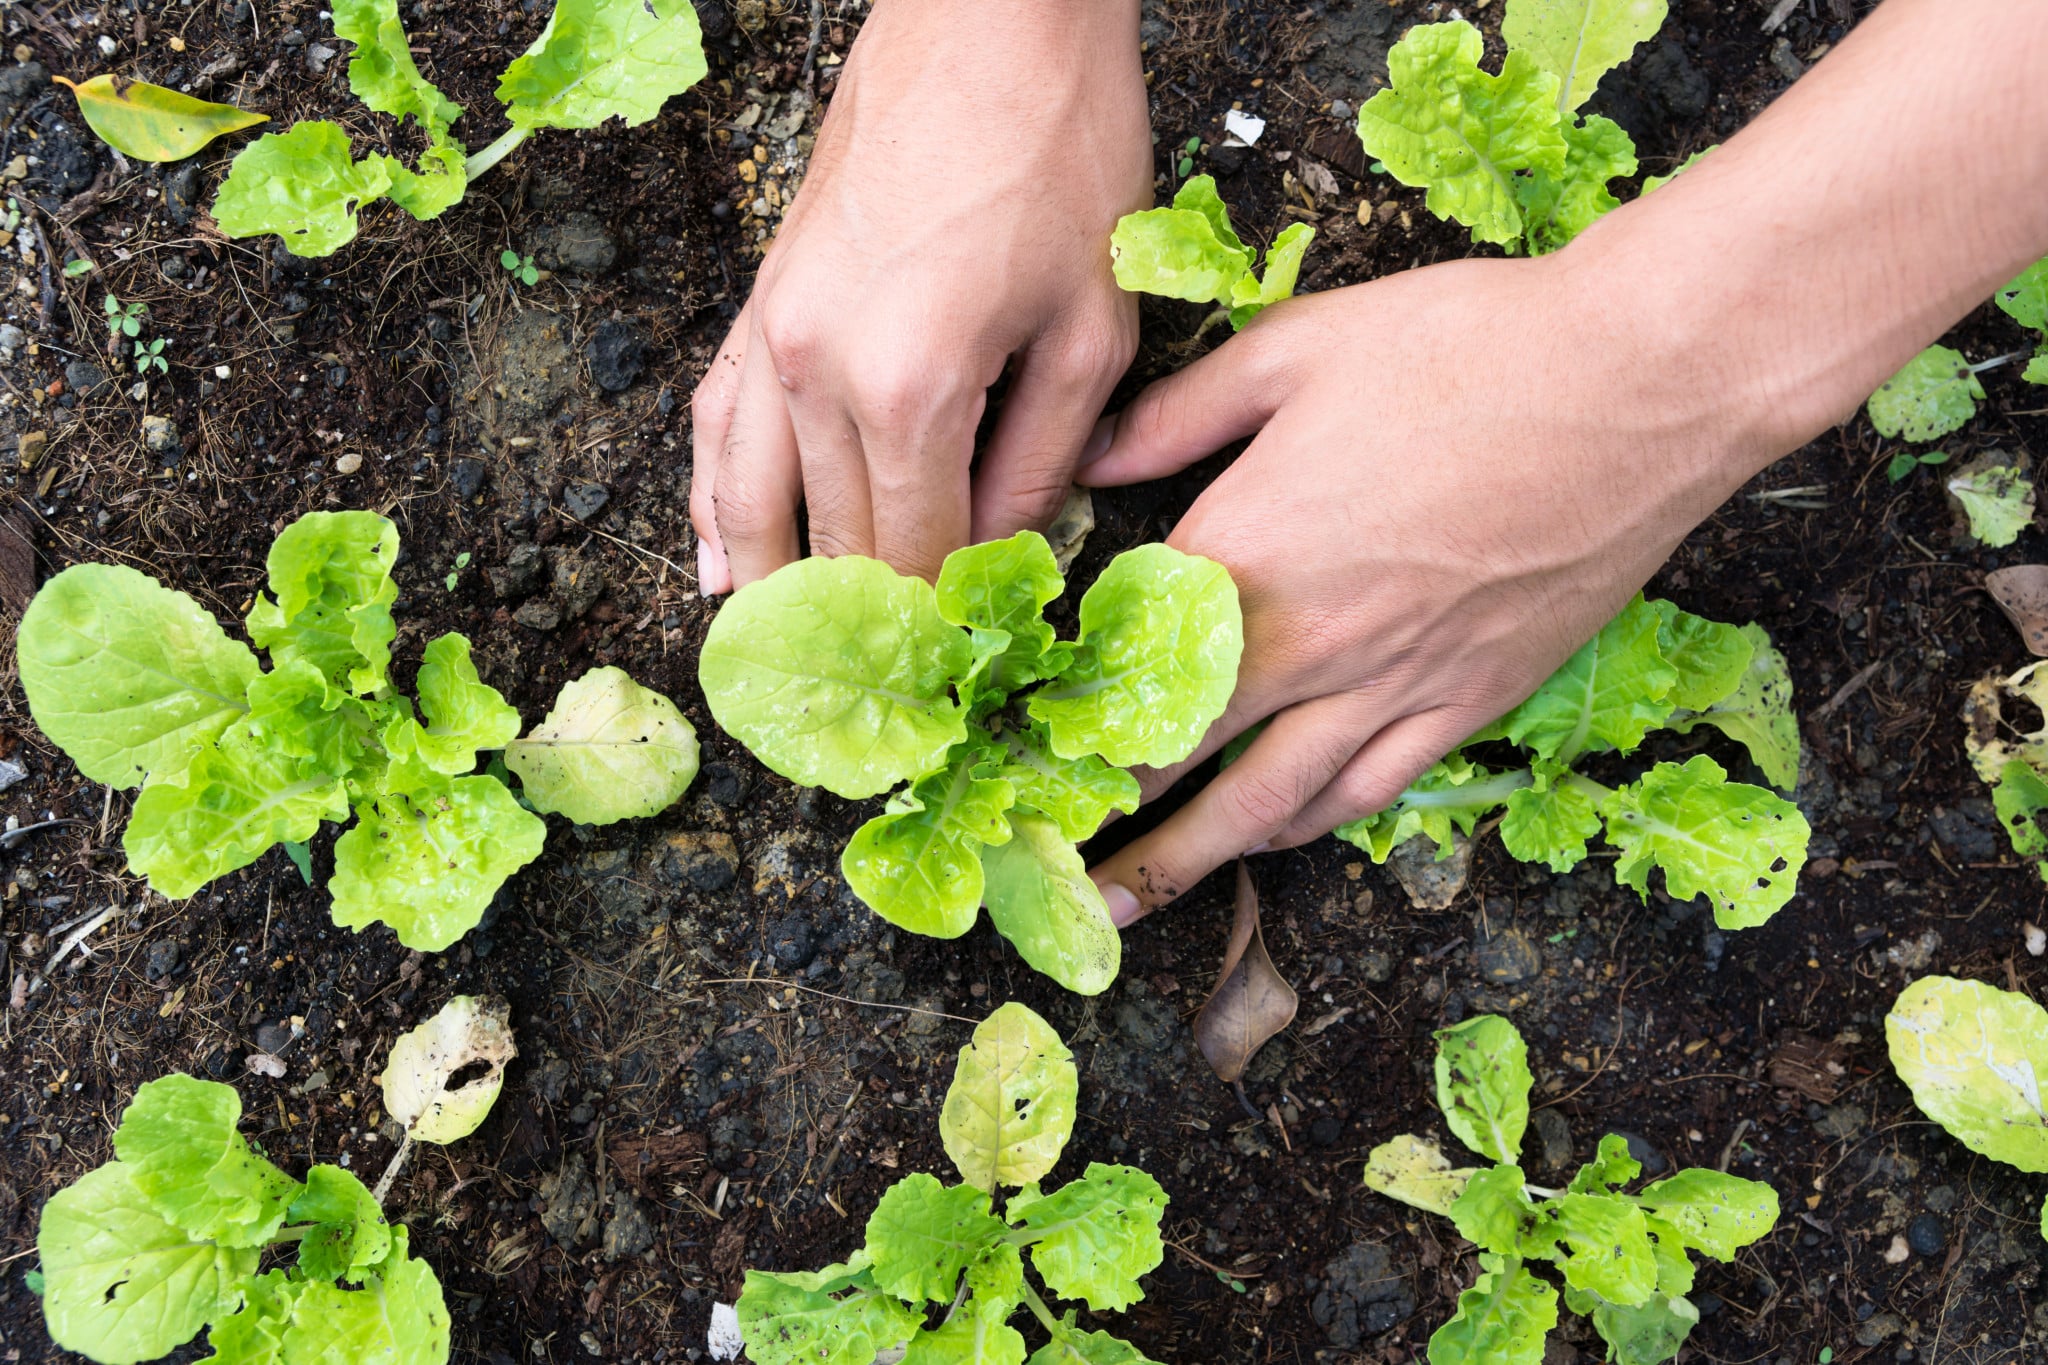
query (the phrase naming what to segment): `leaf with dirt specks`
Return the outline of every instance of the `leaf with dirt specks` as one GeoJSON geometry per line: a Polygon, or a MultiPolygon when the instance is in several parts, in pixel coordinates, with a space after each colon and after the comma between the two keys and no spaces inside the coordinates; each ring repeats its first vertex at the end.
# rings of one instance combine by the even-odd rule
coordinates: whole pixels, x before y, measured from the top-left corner
{"type": "Polygon", "coordinates": [[[2037,657],[2048,657],[2048,565],[2026,564],[2001,568],[1986,575],[1985,587],[1993,599],[2020,633],[2029,651],[2037,657]]]}
{"type": "Polygon", "coordinates": [[[1197,1016],[1192,1029],[1199,1048],[1216,1074],[1225,1082],[1236,1083],[1260,1047],[1292,1022],[1298,1007],[1298,995],[1274,966],[1262,940],[1257,892],[1245,862],[1239,860],[1234,925],[1217,985],[1197,1016]]]}
{"type": "Polygon", "coordinates": [[[430,1020],[400,1037],[393,1045],[379,1080],[387,1111],[406,1127],[411,1138],[434,1143],[450,1143],[471,1133],[488,1114],[502,1087],[505,1064],[517,1055],[505,1001],[457,995],[430,1020]],[[480,1064],[487,1070],[459,1086],[452,1083],[465,1069],[480,1064]]]}

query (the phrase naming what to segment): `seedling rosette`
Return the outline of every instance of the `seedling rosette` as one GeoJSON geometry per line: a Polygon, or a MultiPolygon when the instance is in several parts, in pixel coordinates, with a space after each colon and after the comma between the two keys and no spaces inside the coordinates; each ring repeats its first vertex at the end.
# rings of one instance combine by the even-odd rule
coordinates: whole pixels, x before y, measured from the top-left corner
{"type": "Polygon", "coordinates": [[[1305,253],[1316,232],[1309,224],[1296,223],[1282,230],[1266,254],[1263,275],[1254,268],[1258,256],[1237,235],[1211,176],[1191,177],[1178,191],[1171,206],[1132,213],[1121,218],[1111,236],[1112,272],[1124,290],[1220,306],[1202,325],[1203,332],[1225,316],[1238,331],[1267,306],[1292,297],[1305,253]]]}

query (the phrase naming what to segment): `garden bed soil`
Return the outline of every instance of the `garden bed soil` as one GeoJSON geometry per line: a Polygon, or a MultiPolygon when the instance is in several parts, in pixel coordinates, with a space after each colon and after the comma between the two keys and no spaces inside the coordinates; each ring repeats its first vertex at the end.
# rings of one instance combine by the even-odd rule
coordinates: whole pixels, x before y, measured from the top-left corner
{"type": "MultiPolygon", "coordinates": [[[[774,778],[711,723],[693,665],[713,608],[693,591],[687,398],[743,295],[816,129],[801,97],[813,27],[806,7],[704,0],[712,76],[643,129],[538,136],[434,224],[373,208],[358,242],[322,262],[220,237],[203,211],[231,147],[164,169],[115,161],[40,76],[117,69],[290,118],[327,115],[374,139],[316,5],[51,3],[7,7],[0,164],[28,209],[3,254],[0,577],[10,631],[30,583],[88,559],[137,565],[235,619],[248,607],[273,533],[309,509],[373,507],[401,526],[400,682],[438,631],[468,634],[483,674],[534,721],[564,680],[609,663],[673,697],[699,728],[706,766],[682,802],[659,818],[589,831],[551,820],[549,848],[451,952],[408,953],[385,928],[343,932],[280,851],[176,905],[125,876],[118,838],[130,797],[87,784],[33,727],[7,659],[0,698],[0,760],[27,770],[0,798],[17,825],[63,820],[2,850],[5,1010],[0,1012],[0,1362],[56,1359],[25,1281],[43,1200],[109,1155],[111,1126],[140,1082],[176,1069],[237,1084],[250,1137],[289,1169],[337,1159],[373,1180],[394,1149],[374,1081],[392,1038],[460,991],[508,998],[521,1050],[494,1115],[472,1139],[416,1155],[388,1203],[446,1286],[458,1359],[496,1362],[701,1360],[711,1304],[736,1296],[744,1267],[807,1268],[848,1253],[878,1192],[905,1171],[945,1171],[936,1108],[971,1024],[1004,999],[1025,1000],[1070,1039],[1082,1071],[1082,1113],[1063,1168],[1112,1159],[1147,1168],[1169,1191],[1166,1259],[1119,1327],[1159,1362],[1409,1362],[1475,1270],[1450,1227],[1364,1190],[1365,1153],[1397,1132],[1443,1136],[1428,1077],[1432,1030],[1481,1010],[1508,1013],[1530,1038],[1540,1108],[1525,1159],[1545,1177],[1623,1130],[1649,1165],[1715,1166],[1774,1185],[1785,1213],[1766,1240],[1702,1274],[1690,1360],[2007,1362],[2042,1358],[2040,1181],[1975,1158],[1919,1116],[1885,1063],[1882,1014],[1909,977],[1933,969],[2048,995],[2048,966],[2024,951],[2022,926],[2048,913],[2035,873],[2015,863],[1962,752],[1959,710],[1970,682],[2026,660],[1981,586],[1986,569],[2048,554],[2039,529],[2001,553],[1961,542],[1934,476],[1887,484],[1880,442],[1859,415],[1759,478],[1681,546],[1652,588],[1711,618],[1763,622],[1790,659],[1808,757],[1798,796],[1816,831],[1800,894],[1768,927],[1723,935],[1697,906],[1618,890],[1601,855],[1567,877],[1516,865],[1486,836],[1448,910],[1417,910],[1394,878],[1334,840],[1254,860],[1274,960],[1303,991],[1301,1015],[1246,1077],[1256,1122],[1202,1064],[1188,1035],[1229,933],[1229,870],[1127,934],[1123,977],[1093,1000],[1061,993],[983,926],[955,943],[897,935],[849,896],[836,857],[865,808],[774,778]],[[106,346],[101,296],[142,301],[173,365],[139,397],[106,346]],[[118,911],[52,972],[59,926],[111,904],[118,911]],[[499,266],[508,247],[552,273],[528,288],[499,266]],[[102,269],[68,280],[50,262],[82,247],[102,269]],[[256,1052],[283,1059],[281,1080],[247,1072],[256,1052]]],[[[1163,197],[1190,136],[1249,237],[1316,223],[1303,290],[1323,290],[1470,253],[1464,234],[1364,164],[1341,107],[1371,93],[1399,30],[1444,8],[1373,1],[1160,0],[1144,21],[1163,197]],[[1269,120],[1255,149],[1220,145],[1233,103],[1269,120]]],[[[1772,35],[1760,0],[1678,0],[1662,34],[1595,102],[1634,133],[1649,174],[1733,133],[1869,6],[1801,3],[1772,35]]],[[[421,63],[469,112],[458,129],[476,146],[494,133],[493,75],[538,33],[546,5],[424,3],[405,10],[421,63]]],[[[1157,486],[1100,493],[1080,582],[1119,550],[1162,534],[1223,460],[1157,486]]],[[[2041,395],[2004,370],[1952,453],[2048,446],[2041,395]]],[[[1180,363],[1200,310],[1147,301],[1145,345],[1124,392],[1180,363]]],[[[810,68],[827,98],[861,10],[825,4],[810,68]]],[[[1975,359],[2012,348],[2011,327],[1987,308],[1949,338],[1975,359]]],[[[1599,1358],[1587,1332],[1570,1327],[1548,1361],[1599,1358]]],[[[1743,775],[1744,757],[1710,735],[1666,752],[1704,748],[1743,775]]]]}

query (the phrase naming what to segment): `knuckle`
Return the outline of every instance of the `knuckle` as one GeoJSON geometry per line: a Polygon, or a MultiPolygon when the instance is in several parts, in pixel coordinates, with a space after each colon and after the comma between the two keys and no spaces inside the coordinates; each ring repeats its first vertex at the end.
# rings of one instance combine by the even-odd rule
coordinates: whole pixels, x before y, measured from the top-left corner
{"type": "Polygon", "coordinates": [[[854,385],[849,403],[857,423],[864,428],[888,430],[915,427],[931,407],[933,381],[930,369],[897,360],[867,368],[854,385]]]}
{"type": "Polygon", "coordinates": [[[722,479],[712,494],[712,507],[715,524],[722,538],[729,542],[747,542],[763,534],[772,514],[767,502],[760,489],[749,480],[733,478],[722,479]]]}
{"type": "Polygon", "coordinates": [[[1064,378],[1083,383],[1108,384],[1127,367],[1135,353],[1135,339],[1119,320],[1091,322],[1076,328],[1065,340],[1059,352],[1058,368],[1064,378]]]}
{"type": "Polygon", "coordinates": [[[758,322],[760,337],[779,379],[787,388],[802,388],[811,382],[825,348],[824,331],[815,312],[807,308],[771,303],[764,307],[758,322]]]}
{"type": "Polygon", "coordinates": [[[1226,782],[1220,795],[1226,820],[1240,831],[1256,831],[1262,835],[1282,827],[1300,810],[1306,797],[1297,778],[1285,771],[1255,770],[1240,774],[1235,781],[1226,782]]]}

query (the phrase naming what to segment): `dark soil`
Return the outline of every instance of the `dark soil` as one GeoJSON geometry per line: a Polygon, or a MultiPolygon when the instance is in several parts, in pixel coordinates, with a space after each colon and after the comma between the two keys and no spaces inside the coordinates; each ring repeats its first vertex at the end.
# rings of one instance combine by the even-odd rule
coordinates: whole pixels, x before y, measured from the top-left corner
{"type": "MultiPolygon", "coordinates": [[[[462,1360],[700,1360],[711,1303],[737,1294],[743,1267],[809,1268],[851,1250],[878,1191],[904,1171],[944,1170],[936,1108],[971,1023],[1004,999],[1024,999],[1069,1037],[1083,1070],[1083,1112],[1062,1173],[1099,1158],[1143,1164],[1169,1190],[1168,1255],[1121,1329],[1160,1362],[1411,1361],[1475,1268],[1450,1228],[1363,1189],[1364,1154],[1404,1130],[1443,1136],[1428,1082],[1431,1030],[1483,1009],[1509,1013],[1530,1038],[1541,1110],[1525,1161],[1546,1175],[1620,1129],[1655,1163],[1719,1166],[1775,1185],[1786,1211],[1775,1233],[1728,1266],[1703,1267],[1695,1361],[2042,1359],[2040,1181],[1976,1159],[1919,1116],[1886,1065],[1881,1017],[1904,981],[1930,968],[2048,994],[2048,967],[2023,951],[2022,924],[2048,916],[2040,880],[2014,862],[1962,753],[1959,709],[1968,684],[2025,656],[1980,586],[1984,570],[2048,554],[2038,529],[1997,554],[1960,542],[1933,476],[1887,484],[1881,444],[1859,416],[1767,473],[1690,538],[1652,586],[1697,613],[1765,624],[1791,660],[1809,758],[1798,796],[1816,831],[1800,896],[1767,927],[1723,936],[1699,907],[1619,891],[1600,856],[1566,878],[1516,865],[1487,837],[1451,910],[1415,912],[1394,879],[1335,841],[1255,860],[1275,962],[1303,989],[1303,1013],[1246,1077],[1255,1123],[1194,1053],[1186,1021],[1209,989],[1230,921],[1226,876],[1128,934],[1124,977],[1094,1000],[1062,994],[984,927],[953,944],[897,936],[846,893],[836,854],[864,811],[768,775],[710,722],[693,665],[712,608],[695,596],[686,521],[688,393],[739,302],[817,126],[788,118],[810,35],[805,8],[703,0],[713,75],[646,128],[538,137],[435,224],[373,208],[358,242],[320,263],[221,238],[203,212],[233,145],[172,168],[118,163],[32,65],[0,71],[0,159],[25,210],[0,267],[18,351],[0,371],[0,582],[10,631],[29,582],[86,559],[134,563],[238,619],[276,529],[312,508],[374,507],[402,527],[400,679],[435,632],[467,633],[485,677],[535,720],[567,678],[612,662],[679,702],[704,739],[705,773],[658,819],[590,831],[552,820],[550,848],[457,949],[422,958],[381,929],[341,932],[281,852],[175,906],[125,875],[118,841],[129,797],[87,785],[35,729],[5,661],[0,760],[26,767],[0,807],[19,826],[62,820],[1,850],[0,965],[0,1362],[54,1358],[23,1277],[43,1200],[109,1155],[108,1133],[137,1084],[174,1069],[237,1083],[250,1136],[288,1168],[337,1159],[373,1179],[393,1151],[373,1083],[391,1040],[459,991],[507,996],[522,1049],[495,1115],[472,1139],[416,1158],[390,1200],[446,1286],[462,1360]],[[106,343],[101,296],[142,301],[173,365],[141,398],[106,343]],[[119,911],[52,972],[61,926],[111,904],[119,911]],[[508,246],[554,273],[523,287],[497,261],[508,246]],[[283,1056],[282,1081],[245,1072],[256,1050],[283,1056]],[[79,280],[54,267],[81,249],[102,268],[79,280]],[[144,418],[170,417],[176,438],[143,444],[144,418]]],[[[1388,41],[1438,7],[1367,0],[1160,0],[1146,17],[1163,197],[1190,136],[1250,236],[1317,223],[1303,289],[1326,289],[1469,252],[1464,234],[1367,169],[1340,110],[1376,86],[1388,41]],[[1216,146],[1233,101],[1271,121],[1256,150],[1216,146]]],[[[77,79],[110,66],[272,114],[342,117],[362,140],[382,133],[346,94],[345,61],[314,4],[54,4],[6,9],[13,57],[77,79]]],[[[1679,0],[1661,38],[1600,94],[1656,173],[1738,129],[1867,4],[1801,4],[1778,36],[1759,31],[1766,5],[1679,0]]],[[[472,111],[458,128],[474,147],[494,134],[494,74],[539,31],[546,5],[426,3],[405,11],[423,66],[472,111]]],[[[1104,495],[1078,578],[1172,523],[1220,460],[1163,485],[1104,495]]],[[[2048,450],[2043,401],[2008,369],[1985,376],[1992,400],[1948,448],[2048,450]]],[[[1173,367],[1196,310],[1150,308],[1135,384],[1173,367]]],[[[1976,360],[2014,347],[2013,328],[1988,308],[1948,339],[1976,360]]],[[[822,96],[856,28],[831,5],[816,58],[822,96]]],[[[1599,1352],[1578,1328],[1554,1363],[1599,1352]]]]}

